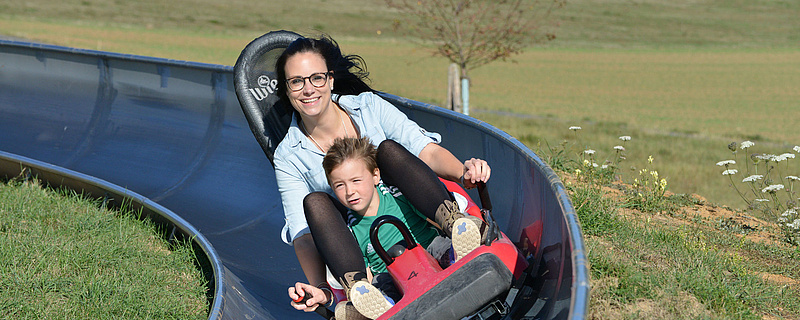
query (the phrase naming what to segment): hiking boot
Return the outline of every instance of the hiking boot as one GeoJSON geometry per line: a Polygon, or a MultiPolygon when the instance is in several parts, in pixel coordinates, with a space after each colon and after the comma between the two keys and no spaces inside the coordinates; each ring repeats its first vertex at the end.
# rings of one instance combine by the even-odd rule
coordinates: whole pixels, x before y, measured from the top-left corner
{"type": "Polygon", "coordinates": [[[479,218],[470,215],[466,215],[459,210],[457,202],[446,200],[438,208],[435,215],[435,222],[439,224],[447,236],[451,238],[456,261],[481,245],[486,240],[488,228],[485,222],[479,218]]]}
{"type": "Polygon", "coordinates": [[[452,238],[452,228],[456,220],[465,216],[460,211],[458,205],[455,201],[445,200],[439,206],[435,214],[435,221],[441,228],[445,233],[447,237],[452,238]]]}
{"type": "Polygon", "coordinates": [[[354,306],[351,301],[342,301],[336,305],[334,313],[336,320],[366,320],[370,319],[361,314],[354,306]]]}
{"type": "Polygon", "coordinates": [[[456,220],[452,228],[452,237],[451,237],[453,249],[455,256],[455,261],[457,261],[478,247],[483,243],[483,238],[482,234],[485,234],[486,224],[480,219],[470,215],[466,215],[456,220]]]}
{"type": "Polygon", "coordinates": [[[360,314],[370,319],[375,319],[379,317],[387,311],[394,305],[394,301],[384,295],[381,291],[365,280],[358,280],[349,290],[349,297],[353,304],[360,314]]]}

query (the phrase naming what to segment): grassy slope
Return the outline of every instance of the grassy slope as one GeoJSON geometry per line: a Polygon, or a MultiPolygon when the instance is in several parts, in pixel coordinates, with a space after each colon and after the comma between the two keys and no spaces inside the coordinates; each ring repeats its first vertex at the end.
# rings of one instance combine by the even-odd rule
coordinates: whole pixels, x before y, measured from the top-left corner
{"type": "Polygon", "coordinates": [[[208,316],[203,275],[194,265],[194,254],[190,245],[178,244],[172,247],[161,236],[155,226],[136,220],[130,212],[121,215],[99,207],[99,203],[68,193],[46,189],[34,182],[0,182],[0,318],[8,319],[59,318],[106,319],[110,318],[141,319],[147,318],[202,319],[208,316]]]}
{"type": "MultiPolygon", "coordinates": [[[[514,135],[534,149],[545,141],[555,144],[571,137],[567,126],[582,125],[579,146],[595,148],[603,159],[622,135],[631,135],[626,165],[642,167],[648,155],[655,155],[655,168],[669,179],[672,192],[698,192],[716,202],[740,205],[713,163],[731,157],[725,147],[731,140],[756,140],[758,151],[781,153],[800,143],[800,134],[794,128],[800,115],[796,83],[800,83],[800,4],[796,1],[616,1],[575,1],[559,12],[558,40],[514,58],[518,63],[498,62],[473,72],[473,114],[514,135]],[[513,117],[495,112],[513,112],[513,117]]],[[[592,266],[593,290],[592,315],[598,318],[795,318],[800,316],[798,302],[781,297],[798,295],[798,249],[775,243],[774,225],[755,225],[756,230],[768,233],[766,242],[741,237],[751,231],[748,218],[732,213],[702,217],[696,212],[722,209],[693,206],[668,214],[642,214],[618,209],[625,201],[592,199],[577,187],[573,200],[580,209],[592,266]]],[[[267,30],[286,29],[307,33],[317,29],[333,34],[347,51],[362,54],[369,64],[376,88],[423,101],[442,102],[446,62],[409,43],[390,29],[394,13],[383,8],[380,0],[295,1],[291,7],[275,1],[269,3],[190,1],[128,3],[108,0],[60,1],[29,0],[0,2],[0,33],[73,46],[232,65],[243,45],[267,30]]]]}

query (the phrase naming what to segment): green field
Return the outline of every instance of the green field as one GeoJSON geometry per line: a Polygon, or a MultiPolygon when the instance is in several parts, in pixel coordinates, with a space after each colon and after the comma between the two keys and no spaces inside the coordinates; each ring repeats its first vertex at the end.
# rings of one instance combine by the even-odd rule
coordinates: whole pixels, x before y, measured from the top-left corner
{"type": "MultiPolygon", "coordinates": [[[[732,141],[753,140],[759,152],[781,153],[800,143],[800,131],[795,129],[800,117],[800,39],[800,4],[795,1],[600,1],[573,1],[552,16],[558,24],[557,40],[514,57],[509,61],[495,63],[472,72],[471,114],[511,133],[533,148],[539,142],[558,144],[572,124],[586,128],[584,146],[609,151],[618,135],[633,135],[632,157],[655,155],[664,174],[670,181],[670,190],[679,193],[698,193],[718,203],[734,206],[742,205],[713,164],[728,157],[725,146],[732,141]]],[[[0,4],[0,34],[69,46],[230,65],[234,63],[241,49],[252,39],[269,30],[284,29],[313,34],[323,31],[338,38],[345,50],[365,57],[376,89],[439,105],[444,101],[447,63],[392,29],[395,14],[378,0],[365,3],[351,0],[299,1],[290,6],[274,2],[253,4],[245,1],[122,2],[105,0],[35,1],[6,1],[0,4]]]]}
{"type": "MultiPolygon", "coordinates": [[[[721,1],[655,0],[575,0],[555,14],[557,40],[531,48],[507,61],[493,63],[472,72],[471,114],[507,132],[547,157],[546,149],[568,139],[574,155],[586,148],[596,149],[600,160],[612,156],[613,146],[621,144],[619,136],[628,135],[627,158],[621,165],[622,180],[630,182],[636,174],[627,168],[643,168],[649,155],[656,158],[651,166],[669,181],[669,192],[696,193],[715,203],[738,207],[744,206],[714,163],[732,157],[726,146],[733,141],[751,140],[757,144],[750,152],[783,153],[800,144],[800,19],[800,0],[721,1]],[[582,126],[577,139],[569,126],[582,126]]],[[[800,315],[797,299],[800,275],[799,247],[786,245],[774,225],[753,218],[748,214],[700,205],[702,201],[669,198],[686,206],[681,211],[664,204],[660,212],[631,212],[629,200],[592,189],[592,185],[568,184],[585,233],[592,278],[591,318],[606,319],[797,319],[800,315]]],[[[398,13],[386,8],[381,0],[301,0],[290,2],[209,1],[9,0],[0,3],[0,34],[75,47],[229,65],[233,65],[241,49],[254,38],[270,30],[285,29],[307,34],[330,33],[347,53],[358,53],[366,59],[375,89],[439,105],[444,100],[447,62],[391,28],[398,13]]],[[[786,167],[785,173],[800,176],[799,158],[786,167]]]]}

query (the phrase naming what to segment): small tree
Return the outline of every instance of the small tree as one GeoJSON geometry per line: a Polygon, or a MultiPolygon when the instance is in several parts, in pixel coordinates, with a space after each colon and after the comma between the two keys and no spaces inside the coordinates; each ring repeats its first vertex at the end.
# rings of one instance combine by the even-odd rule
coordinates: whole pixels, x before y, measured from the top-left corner
{"type": "Polygon", "coordinates": [[[498,59],[505,59],[520,52],[526,47],[536,43],[552,40],[556,37],[552,31],[556,25],[547,20],[552,11],[565,5],[567,0],[385,0],[389,6],[407,14],[394,21],[396,29],[404,30],[415,37],[426,42],[433,42],[436,46],[435,54],[443,56],[460,67],[462,79],[468,79],[469,71],[498,59]]]}

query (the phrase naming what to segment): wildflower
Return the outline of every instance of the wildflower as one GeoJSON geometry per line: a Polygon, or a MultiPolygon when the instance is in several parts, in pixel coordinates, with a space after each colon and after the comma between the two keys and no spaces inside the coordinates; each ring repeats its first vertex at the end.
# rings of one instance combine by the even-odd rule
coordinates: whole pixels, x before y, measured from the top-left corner
{"type": "Polygon", "coordinates": [[[766,193],[768,192],[773,193],[777,191],[782,190],[784,187],[784,185],[780,184],[775,184],[777,185],[772,185],[768,186],[763,189],[762,188],[762,193],[766,193]]]}
{"type": "Polygon", "coordinates": [[[793,208],[791,208],[787,210],[782,214],[782,216],[787,217],[791,215],[796,215],[797,213],[795,209],[793,208]]]}
{"type": "Polygon", "coordinates": [[[731,151],[735,152],[737,147],[737,143],[736,142],[732,142],[728,145],[728,149],[731,151]]]}
{"type": "Polygon", "coordinates": [[[578,131],[576,130],[581,130],[582,128],[578,126],[573,126],[569,127],[569,130],[578,131]]]}
{"type": "Polygon", "coordinates": [[[751,147],[754,146],[754,143],[750,141],[744,141],[740,144],[740,148],[742,149],[746,149],[751,147]]]}
{"type": "Polygon", "coordinates": [[[768,202],[771,200],[767,199],[755,199],[756,202],[768,202]]]}
{"type": "Polygon", "coordinates": [[[580,169],[576,169],[575,171],[576,175],[580,176],[578,175],[580,175],[582,171],[580,169]]]}
{"type": "Polygon", "coordinates": [[[654,159],[651,154],[648,158],[648,163],[652,163],[654,159]]]}
{"type": "Polygon", "coordinates": [[[667,185],[667,180],[662,178],[660,182],[660,185],[662,189],[665,189],[667,185]]]}
{"type": "Polygon", "coordinates": [[[800,181],[800,177],[794,176],[787,176],[786,179],[791,180],[800,181]]]}
{"type": "Polygon", "coordinates": [[[601,169],[607,169],[608,167],[608,165],[604,164],[601,166],[601,169]]]}
{"type": "Polygon", "coordinates": [[[800,219],[795,219],[793,223],[789,224],[786,226],[796,230],[799,229],[800,229],[800,219]]]}
{"type": "Polygon", "coordinates": [[[592,155],[595,154],[595,150],[589,149],[585,150],[584,153],[588,155],[592,155]]]}
{"type": "Polygon", "coordinates": [[[752,175],[743,179],[742,182],[754,182],[757,180],[761,180],[763,177],[763,175],[752,175]]]}
{"type": "Polygon", "coordinates": [[[584,158],[583,164],[585,167],[589,167],[591,163],[589,160],[585,159],[584,158]]]}
{"type": "Polygon", "coordinates": [[[735,160],[723,160],[725,161],[721,161],[716,164],[718,166],[726,166],[731,165],[736,163],[735,160]]]}
{"type": "Polygon", "coordinates": [[[722,172],[722,175],[733,175],[737,173],[739,171],[736,169],[729,169],[722,172]]]}
{"type": "Polygon", "coordinates": [[[762,160],[771,161],[776,157],[776,155],[770,154],[762,154],[758,155],[755,155],[755,158],[762,160]]]}
{"type": "Polygon", "coordinates": [[[772,160],[776,162],[780,162],[785,160],[794,158],[795,156],[794,154],[790,153],[785,153],[777,156],[773,156],[772,160]]]}
{"type": "Polygon", "coordinates": [[[795,152],[800,153],[800,146],[794,146],[793,149],[795,152]]]}
{"type": "MultiPolygon", "coordinates": [[[[623,141],[630,141],[631,139],[631,137],[629,136],[620,136],[619,139],[623,141]]],[[[800,149],[799,147],[798,149],[800,149]]],[[[798,152],[800,152],[799,150],[798,152]]]]}
{"type": "Polygon", "coordinates": [[[618,151],[625,151],[625,148],[623,146],[617,145],[619,146],[615,146],[614,149],[618,151]]]}
{"type": "Polygon", "coordinates": [[[598,168],[600,166],[598,164],[593,162],[592,165],[594,168],[598,168]]]}

